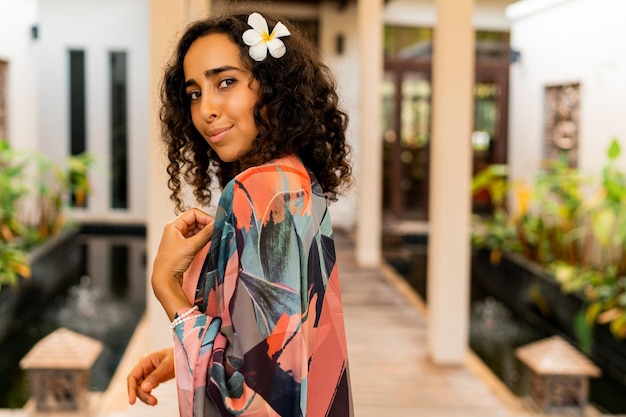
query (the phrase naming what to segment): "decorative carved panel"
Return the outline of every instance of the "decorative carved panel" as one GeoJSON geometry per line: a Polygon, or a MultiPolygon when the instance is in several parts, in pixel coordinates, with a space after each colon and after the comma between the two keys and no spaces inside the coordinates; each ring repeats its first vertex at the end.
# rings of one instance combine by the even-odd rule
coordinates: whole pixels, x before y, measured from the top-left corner
{"type": "Polygon", "coordinates": [[[535,404],[545,413],[550,414],[554,413],[564,415],[578,415],[583,416],[587,402],[589,386],[588,378],[583,376],[539,375],[533,373],[531,381],[531,396],[535,404]]]}
{"type": "Polygon", "coordinates": [[[33,395],[36,401],[37,410],[42,411],[72,411],[85,409],[87,402],[87,397],[89,382],[89,372],[84,370],[41,369],[31,371],[33,395]]]}
{"type": "Polygon", "coordinates": [[[545,156],[549,159],[558,159],[565,152],[567,152],[569,167],[576,167],[577,165],[579,130],[580,96],[580,84],[565,85],[545,87],[546,105],[545,142],[545,156]]]}

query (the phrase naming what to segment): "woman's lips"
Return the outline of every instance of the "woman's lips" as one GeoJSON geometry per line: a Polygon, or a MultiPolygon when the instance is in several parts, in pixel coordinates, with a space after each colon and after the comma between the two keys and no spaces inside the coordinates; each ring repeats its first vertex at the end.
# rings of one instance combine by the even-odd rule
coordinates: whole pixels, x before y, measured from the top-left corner
{"type": "Polygon", "coordinates": [[[224,127],[226,128],[222,128],[214,129],[208,132],[208,141],[211,143],[217,143],[219,142],[223,139],[230,127],[224,127]]]}

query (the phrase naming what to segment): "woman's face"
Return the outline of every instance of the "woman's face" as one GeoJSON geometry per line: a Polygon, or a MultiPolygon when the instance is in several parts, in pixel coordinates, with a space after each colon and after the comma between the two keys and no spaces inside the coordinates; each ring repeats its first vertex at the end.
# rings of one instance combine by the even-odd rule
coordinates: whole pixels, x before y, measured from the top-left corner
{"type": "Polygon", "coordinates": [[[253,114],[253,108],[259,98],[259,83],[242,64],[238,47],[227,35],[217,33],[203,36],[195,40],[191,45],[184,58],[183,65],[186,92],[190,100],[190,107],[193,124],[223,162],[234,162],[249,151],[258,133],[253,114]]]}

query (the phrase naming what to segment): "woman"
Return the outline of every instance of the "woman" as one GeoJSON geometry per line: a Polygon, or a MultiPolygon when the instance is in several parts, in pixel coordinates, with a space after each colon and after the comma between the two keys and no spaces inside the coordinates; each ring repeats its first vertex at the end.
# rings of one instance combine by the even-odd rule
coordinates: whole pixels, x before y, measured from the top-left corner
{"type": "Polygon", "coordinates": [[[187,210],[165,227],[153,268],[152,287],[172,323],[175,346],[145,356],[128,376],[129,402],[134,403],[137,397],[148,404],[157,404],[151,389],[176,375],[181,416],[351,416],[352,410],[345,333],[331,223],[327,207],[351,180],[351,169],[347,159],[349,151],[345,138],[346,116],[339,108],[333,78],[308,41],[294,28],[255,12],[211,18],[193,23],[180,39],[171,65],[166,69],[162,93],[162,120],[169,161],[169,185],[177,210],[182,211],[182,181],[189,183],[199,204],[210,204],[212,177],[218,178],[222,191],[215,219],[198,209],[187,210]]]}

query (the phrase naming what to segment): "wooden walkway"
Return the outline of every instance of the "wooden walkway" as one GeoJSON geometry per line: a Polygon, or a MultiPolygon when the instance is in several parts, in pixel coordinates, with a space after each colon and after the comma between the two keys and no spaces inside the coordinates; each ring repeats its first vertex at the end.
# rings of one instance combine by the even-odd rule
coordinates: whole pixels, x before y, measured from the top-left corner
{"type": "MultiPolygon", "coordinates": [[[[354,257],[352,240],[348,236],[339,233],[336,239],[345,314],[353,395],[356,417],[378,417],[383,416],[408,417],[501,417],[530,415],[518,400],[510,395],[470,353],[464,366],[446,367],[436,366],[428,358],[426,347],[426,320],[421,302],[410,288],[387,267],[364,269],[357,266],[354,257]]],[[[129,346],[128,351],[106,393],[94,394],[91,399],[90,417],[169,417],[178,415],[174,384],[170,382],[158,387],[155,394],[161,402],[155,408],[140,404],[131,407],[126,404],[125,377],[129,369],[145,351],[144,342],[147,338],[145,326],[142,321],[129,346]]],[[[1,413],[0,416],[34,416],[32,409],[1,413]]]]}
{"type": "Polygon", "coordinates": [[[452,367],[441,367],[433,364],[428,357],[426,346],[426,321],[421,304],[411,289],[388,268],[365,269],[358,267],[355,261],[352,242],[347,236],[337,236],[337,245],[344,306],[355,411],[356,417],[376,417],[383,416],[406,417],[475,417],[500,417],[516,415],[473,373],[466,366],[452,367]]]}

